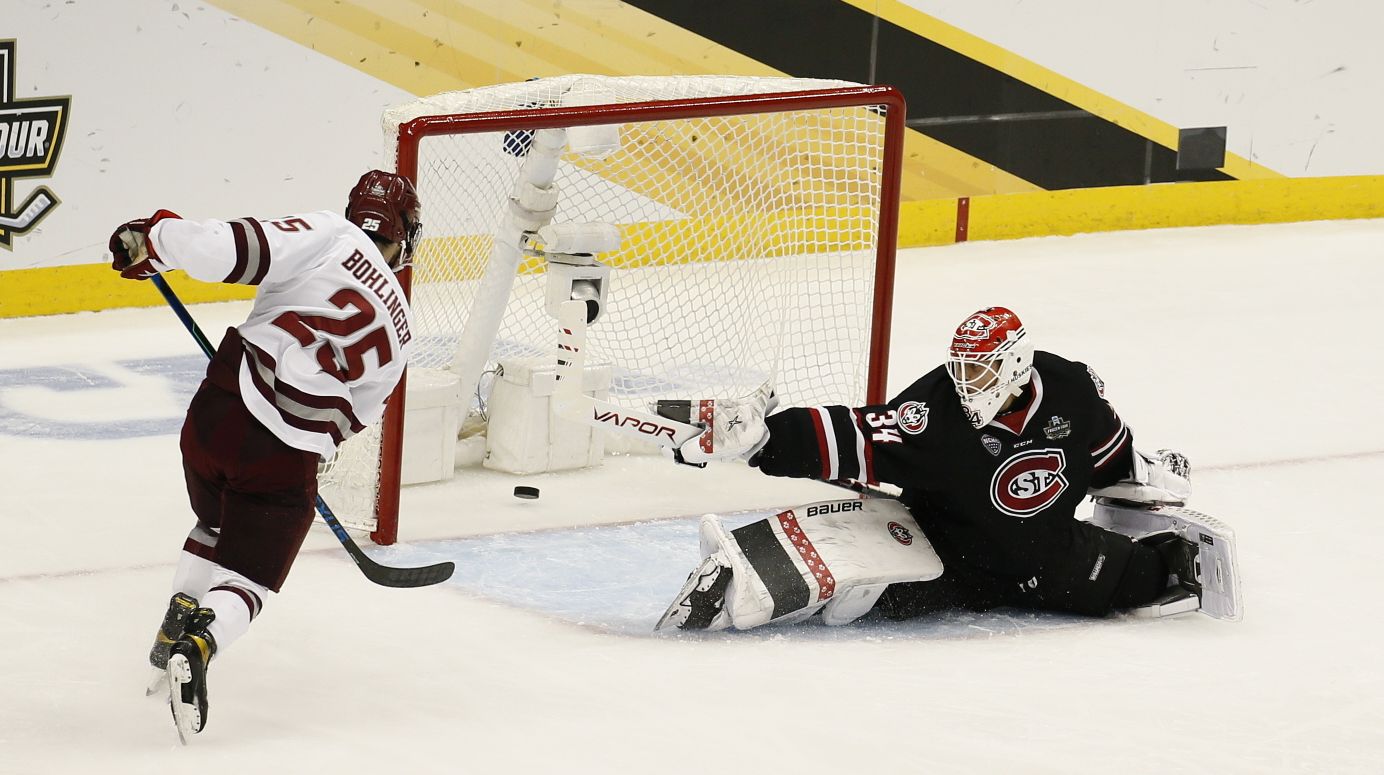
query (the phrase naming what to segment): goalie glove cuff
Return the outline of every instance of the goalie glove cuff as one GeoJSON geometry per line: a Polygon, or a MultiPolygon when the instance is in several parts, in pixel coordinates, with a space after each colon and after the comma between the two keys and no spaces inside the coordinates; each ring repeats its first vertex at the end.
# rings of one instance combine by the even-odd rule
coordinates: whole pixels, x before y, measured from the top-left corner
{"type": "Polygon", "coordinates": [[[1190,496],[1190,464],[1185,456],[1172,450],[1160,449],[1153,455],[1135,450],[1133,456],[1133,470],[1130,477],[1108,487],[1091,490],[1089,494],[1094,497],[1149,504],[1184,505],[1190,496]]]}
{"type": "Polygon", "coordinates": [[[695,421],[703,424],[705,429],[701,435],[683,443],[678,450],[684,463],[698,465],[714,460],[747,459],[759,452],[768,442],[769,434],[765,416],[777,406],[778,399],[767,385],[745,399],[724,399],[695,401],[692,407],[698,412],[695,421]]]}

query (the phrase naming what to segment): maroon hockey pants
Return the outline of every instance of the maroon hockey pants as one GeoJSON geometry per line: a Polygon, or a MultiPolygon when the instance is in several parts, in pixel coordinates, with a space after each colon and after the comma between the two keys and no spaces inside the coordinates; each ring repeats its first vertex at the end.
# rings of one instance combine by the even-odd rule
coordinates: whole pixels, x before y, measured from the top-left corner
{"type": "Polygon", "coordinates": [[[283,583],[313,521],[317,489],[316,474],[319,455],[287,446],[250,414],[239,397],[206,379],[191,401],[180,437],[184,469],[191,507],[203,526],[219,531],[219,539],[207,558],[277,592],[283,583]]]}

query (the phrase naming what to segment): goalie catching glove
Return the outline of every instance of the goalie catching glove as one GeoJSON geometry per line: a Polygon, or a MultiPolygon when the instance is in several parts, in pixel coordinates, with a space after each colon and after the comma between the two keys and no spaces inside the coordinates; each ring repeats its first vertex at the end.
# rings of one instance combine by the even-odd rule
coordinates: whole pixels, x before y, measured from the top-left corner
{"type": "Polygon", "coordinates": [[[112,257],[112,268],[127,279],[145,280],[167,269],[154,252],[148,241],[148,233],[155,224],[167,218],[180,218],[171,211],[160,209],[152,217],[132,220],[123,224],[114,231],[108,242],[108,247],[112,257]]]}
{"type": "Polygon", "coordinates": [[[749,459],[767,443],[769,434],[765,418],[779,403],[771,386],[764,385],[748,397],[736,399],[711,399],[687,402],[678,408],[685,406],[688,417],[680,418],[670,408],[670,402],[661,402],[655,409],[661,415],[699,425],[704,428],[704,433],[681,444],[674,453],[683,463],[701,465],[713,460],[749,459]]]}
{"type": "Polygon", "coordinates": [[[1183,454],[1162,448],[1152,455],[1136,450],[1133,455],[1133,471],[1128,478],[1108,487],[1090,490],[1089,494],[1097,498],[1145,504],[1182,506],[1186,503],[1190,495],[1190,464],[1183,454]]]}

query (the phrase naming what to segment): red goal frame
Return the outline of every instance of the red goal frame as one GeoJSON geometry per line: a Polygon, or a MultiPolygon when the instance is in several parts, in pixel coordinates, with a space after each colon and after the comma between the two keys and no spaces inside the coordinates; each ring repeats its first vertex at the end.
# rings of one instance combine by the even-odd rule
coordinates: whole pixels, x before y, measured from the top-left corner
{"type": "MultiPolygon", "coordinates": [[[[564,128],[581,125],[681,119],[718,115],[737,115],[846,107],[885,106],[884,154],[874,287],[873,318],[867,373],[867,404],[885,402],[898,222],[906,106],[902,93],[890,86],[877,85],[724,97],[693,98],[590,106],[541,108],[468,114],[422,116],[399,125],[395,172],[417,183],[419,147],[424,138],[442,135],[549,128],[564,128]]],[[[387,404],[381,432],[380,480],[376,506],[377,525],[370,537],[376,544],[389,545],[397,541],[407,369],[387,404]]],[[[411,268],[399,276],[406,295],[411,292],[411,268]]]]}

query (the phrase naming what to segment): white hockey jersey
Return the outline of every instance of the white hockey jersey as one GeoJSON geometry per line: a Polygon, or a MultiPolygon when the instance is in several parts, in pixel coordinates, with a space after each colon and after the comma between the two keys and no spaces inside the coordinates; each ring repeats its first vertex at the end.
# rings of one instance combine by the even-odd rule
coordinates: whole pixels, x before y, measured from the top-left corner
{"type": "Polygon", "coordinates": [[[401,287],[370,237],[337,213],[322,211],[279,218],[193,221],[169,218],[157,222],[147,235],[153,260],[160,269],[181,269],[201,281],[258,285],[252,313],[237,329],[246,349],[239,376],[240,394],[248,410],[287,445],[331,458],[340,442],[381,419],[386,400],[400,380],[406,364],[411,338],[412,314],[401,287]]]}

